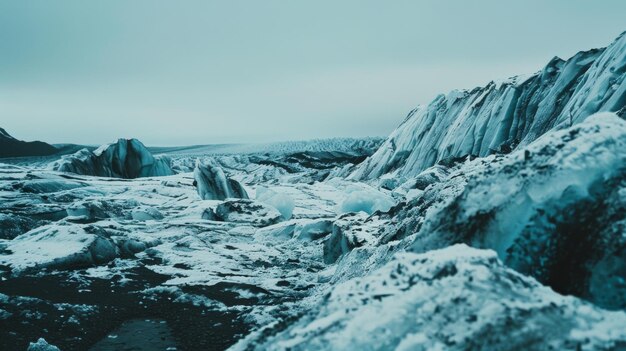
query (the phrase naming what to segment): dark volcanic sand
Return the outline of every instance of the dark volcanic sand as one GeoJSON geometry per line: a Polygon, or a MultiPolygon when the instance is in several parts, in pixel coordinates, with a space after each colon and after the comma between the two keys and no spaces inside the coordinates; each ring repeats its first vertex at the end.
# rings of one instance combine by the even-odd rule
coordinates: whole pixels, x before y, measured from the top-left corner
{"type": "MultiPolygon", "coordinates": [[[[214,311],[206,307],[198,307],[191,304],[174,303],[169,296],[153,295],[149,299],[138,292],[166,281],[168,277],[153,272],[143,267],[129,269],[133,280],[121,282],[119,275],[110,280],[86,278],[75,279],[73,272],[45,272],[13,278],[6,277],[0,284],[0,293],[8,295],[8,300],[0,298],[0,309],[11,314],[7,319],[0,319],[0,351],[26,350],[28,344],[42,337],[62,350],[165,350],[174,346],[178,350],[222,350],[227,348],[248,332],[248,328],[235,313],[214,311]]],[[[234,297],[217,286],[212,288],[194,289],[194,295],[199,293],[229,305],[233,304],[234,297]]]]}

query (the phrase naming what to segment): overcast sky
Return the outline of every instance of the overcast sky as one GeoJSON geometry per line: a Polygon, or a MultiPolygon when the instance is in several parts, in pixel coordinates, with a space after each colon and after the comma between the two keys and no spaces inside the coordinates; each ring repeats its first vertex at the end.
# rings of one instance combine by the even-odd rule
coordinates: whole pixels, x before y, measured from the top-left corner
{"type": "Polygon", "coordinates": [[[454,88],[469,88],[509,76],[537,71],[555,55],[566,58],[580,50],[605,46],[626,29],[626,0],[441,1],[338,1],[251,1],[168,1],[0,0],[0,126],[19,139],[98,144],[122,137],[136,137],[149,145],[177,145],[307,139],[341,136],[387,135],[413,107],[454,88]]]}

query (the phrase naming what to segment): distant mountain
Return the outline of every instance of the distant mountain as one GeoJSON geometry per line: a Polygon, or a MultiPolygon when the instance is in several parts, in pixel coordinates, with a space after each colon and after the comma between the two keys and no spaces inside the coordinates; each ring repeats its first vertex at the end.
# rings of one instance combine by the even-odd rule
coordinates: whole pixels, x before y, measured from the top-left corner
{"type": "Polygon", "coordinates": [[[15,139],[2,128],[0,128],[0,158],[9,157],[36,156],[45,156],[57,153],[59,150],[53,146],[44,142],[39,141],[27,142],[15,139]]]}

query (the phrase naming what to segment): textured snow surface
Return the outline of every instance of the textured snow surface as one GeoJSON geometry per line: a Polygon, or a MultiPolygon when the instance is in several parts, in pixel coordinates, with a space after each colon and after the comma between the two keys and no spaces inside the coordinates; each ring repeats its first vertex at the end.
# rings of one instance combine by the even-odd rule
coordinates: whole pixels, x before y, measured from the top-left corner
{"type": "Polygon", "coordinates": [[[544,69],[528,78],[515,77],[500,83],[492,82],[486,86],[468,91],[454,91],[446,95],[440,95],[427,105],[417,107],[368,160],[356,168],[350,176],[355,179],[375,179],[389,172],[397,176],[412,176],[438,162],[448,162],[465,155],[484,156],[499,152],[506,153],[515,148],[526,145],[550,130],[563,128],[582,121],[595,112],[618,111],[626,107],[626,35],[622,35],[606,48],[581,52],[566,61],[555,57],[544,69]]]}
{"type": "Polygon", "coordinates": [[[8,266],[16,272],[28,269],[45,267],[64,268],[86,266],[108,262],[116,256],[115,246],[109,241],[96,235],[87,233],[82,227],[75,225],[60,226],[52,225],[38,228],[19,236],[13,240],[9,241],[3,249],[13,254],[0,256],[0,264],[8,266]]]}
{"type": "MultiPolygon", "coordinates": [[[[201,200],[198,196],[192,172],[158,178],[116,179],[85,176],[0,164],[0,206],[9,226],[21,219],[40,218],[40,222],[27,222],[23,229],[17,228],[9,240],[0,240],[0,289],[15,294],[16,285],[22,287],[21,293],[52,295],[62,301],[67,294],[70,303],[93,295],[87,292],[103,284],[112,284],[111,288],[98,292],[99,299],[112,306],[131,297],[155,304],[160,303],[159,312],[172,303],[175,310],[190,309],[209,316],[213,313],[225,315],[222,328],[240,324],[253,328],[275,321],[300,308],[293,302],[304,297],[321,281],[317,273],[324,269],[322,246],[326,236],[330,234],[336,208],[349,182],[320,183],[292,182],[289,174],[284,183],[246,184],[252,195],[274,194],[264,200],[271,202],[279,193],[278,201],[272,205],[252,200],[201,200]],[[44,281],[49,276],[80,283],[80,287],[59,295],[56,289],[62,289],[64,284],[40,289],[21,284],[25,281],[44,281]],[[281,205],[287,196],[290,200],[290,221],[275,206],[285,211],[281,205]],[[146,274],[162,277],[146,286],[140,283],[146,274]],[[71,278],[63,278],[63,274],[70,274],[71,278]]],[[[97,328],[90,331],[89,325],[62,338],[69,328],[46,325],[46,332],[40,330],[46,318],[63,318],[63,327],[68,315],[44,311],[26,314],[14,313],[24,309],[12,298],[0,303],[0,348],[19,342],[26,350],[28,343],[41,337],[64,349],[85,349],[88,336],[98,332],[97,328]],[[14,325],[32,325],[25,334],[23,327],[17,332],[14,325]]],[[[230,174],[239,178],[246,173],[231,169],[230,174]]],[[[220,336],[227,345],[235,335],[220,336]]],[[[201,349],[210,344],[206,340],[195,344],[201,349]]],[[[115,321],[103,315],[102,321],[115,321]]],[[[307,172],[299,174],[307,179],[307,172]]]]}
{"type": "Polygon", "coordinates": [[[504,266],[493,251],[473,249],[464,245],[456,245],[443,249],[421,254],[404,253],[395,255],[392,260],[381,268],[362,278],[356,278],[336,285],[318,307],[280,333],[270,338],[256,349],[284,350],[466,350],[470,349],[493,350],[540,349],[570,350],[612,350],[626,346],[626,312],[608,312],[571,297],[564,297],[541,285],[531,278],[525,277],[504,266]]]}
{"type": "Polygon", "coordinates": [[[241,341],[236,349],[335,349],[495,350],[528,349],[615,350],[626,346],[624,303],[626,215],[626,153],[626,122],[613,114],[603,112],[565,130],[548,133],[533,143],[509,155],[488,157],[465,162],[448,169],[436,168],[416,177],[425,182],[408,182],[407,187],[424,187],[417,196],[385,213],[369,216],[364,213],[340,216],[334,222],[323,249],[325,263],[335,267],[328,277],[329,284],[320,286],[302,303],[306,311],[302,317],[269,326],[241,341]]]}
{"type": "Polygon", "coordinates": [[[298,153],[332,153],[337,155],[346,154],[371,154],[383,142],[383,138],[377,138],[376,137],[359,139],[353,138],[340,138],[320,139],[304,141],[291,141],[257,144],[234,144],[212,145],[203,145],[182,147],[160,148],[151,148],[156,151],[170,155],[184,155],[201,157],[208,155],[228,155],[273,154],[284,155],[298,153]]]}
{"type": "Polygon", "coordinates": [[[623,234],[626,221],[626,200],[623,195],[626,190],[626,122],[613,114],[603,113],[594,116],[568,129],[547,134],[525,148],[504,157],[492,157],[477,160],[461,166],[447,178],[432,186],[411,202],[396,218],[399,222],[396,228],[390,231],[388,240],[411,236],[412,250],[422,252],[460,242],[496,250],[502,260],[519,271],[532,275],[561,292],[586,297],[606,307],[626,308],[625,290],[622,282],[626,277],[622,268],[626,265],[623,234]]]}

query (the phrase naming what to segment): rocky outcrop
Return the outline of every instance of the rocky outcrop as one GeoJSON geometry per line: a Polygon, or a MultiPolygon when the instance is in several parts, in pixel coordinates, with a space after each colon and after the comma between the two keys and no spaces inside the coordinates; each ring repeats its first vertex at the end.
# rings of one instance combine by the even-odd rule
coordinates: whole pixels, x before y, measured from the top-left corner
{"type": "Polygon", "coordinates": [[[581,52],[566,61],[556,57],[542,70],[528,77],[515,77],[503,82],[491,82],[487,86],[467,91],[454,91],[446,95],[440,95],[426,106],[420,106],[413,110],[402,123],[373,155],[357,167],[350,177],[354,179],[375,179],[389,173],[395,176],[410,177],[439,162],[448,163],[467,155],[483,157],[495,153],[507,153],[521,146],[527,145],[548,131],[555,129],[561,129],[582,121],[595,112],[623,110],[626,105],[626,34],[622,35],[606,48],[581,52]]]}
{"type": "Polygon", "coordinates": [[[143,144],[138,139],[120,139],[115,143],[103,145],[92,152],[86,149],[82,149],[74,154],[65,156],[51,165],[52,169],[57,171],[74,173],[82,175],[131,179],[135,178],[144,177],[165,176],[174,174],[171,167],[171,161],[168,157],[162,156],[153,156],[143,144]]]}
{"type": "Polygon", "coordinates": [[[228,198],[237,198],[248,199],[248,194],[239,182],[231,178],[226,176],[222,168],[212,163],[203,163],[197,162],[194,172],[194,183],[197,189],[199,196],[204,200],[224,200],[228,198]]]}

